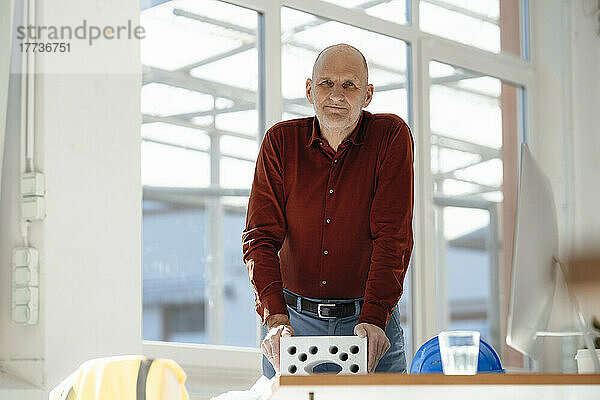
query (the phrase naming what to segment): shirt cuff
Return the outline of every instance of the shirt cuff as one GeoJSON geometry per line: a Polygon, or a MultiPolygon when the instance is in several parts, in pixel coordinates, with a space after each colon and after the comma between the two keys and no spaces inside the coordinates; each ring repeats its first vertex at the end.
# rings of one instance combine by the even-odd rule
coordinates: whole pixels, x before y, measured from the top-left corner
{"type": "Polygon", "coordinates": [[[385,307],[376,303],[364,303],[361,312],[358,323],[367,323],[375,325],[379,327],[385,331],[389,318],[390,314],[385,307]]]}
{"type": "Polygon", "coordinates": [[[260,316],[262,320],[262,324],[265,325],[267,319],[270,315],[281,314],[289,315],[285,301],[283,296],[283,292],[279,293],[275,293],[264,296],[263,297],[260,302],[257,306],[257,311],[260,316]]]}

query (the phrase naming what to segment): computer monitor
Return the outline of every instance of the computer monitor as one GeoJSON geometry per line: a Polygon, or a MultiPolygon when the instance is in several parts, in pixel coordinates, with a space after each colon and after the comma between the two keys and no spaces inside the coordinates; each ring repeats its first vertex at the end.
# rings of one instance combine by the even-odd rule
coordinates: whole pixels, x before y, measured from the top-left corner
{"type": "Polygon", "coordinates": [[[538,332],[547,331],[555,290],[556,262],[558,258],[558,233],[556,212],[551,183],[533,157],[526,144],[521,145],[521,161],[517,211],[510,305],[506,343],[520,352],[538,361],[542,351],[543,338],[538,332]]]}

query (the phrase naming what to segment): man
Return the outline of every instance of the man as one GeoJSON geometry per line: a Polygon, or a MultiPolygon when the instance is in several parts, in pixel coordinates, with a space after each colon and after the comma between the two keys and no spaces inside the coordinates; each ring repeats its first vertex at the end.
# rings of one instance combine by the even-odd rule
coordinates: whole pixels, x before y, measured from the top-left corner
{"type": "MultiPolygon", "coordinates": [[[[370,104],[374,89],[368,82],[368,68],[363,55],[351,45],[339,44],[324,49],[315,60],[312,77],[306,80],[306,96],[314,108],[316,117],[280,122],[267,131],[258,156],[243,238],[244,258],[255,293],[256,309],[268,331],[262,343],[264,375],[270,378],[279,370],[279,340],[281,336],[338,335],[356,335],[368,338],[368,372],[404,372],[406,367],[403,334],[396,305],[402,293],[402,288],[412,249],[413,167],[413,142],[409,128],[401,118],[392,114],[372,114],[362,109],[370,104]]],[[[326,365],[321,370],[336,371],[326,365]]]]}

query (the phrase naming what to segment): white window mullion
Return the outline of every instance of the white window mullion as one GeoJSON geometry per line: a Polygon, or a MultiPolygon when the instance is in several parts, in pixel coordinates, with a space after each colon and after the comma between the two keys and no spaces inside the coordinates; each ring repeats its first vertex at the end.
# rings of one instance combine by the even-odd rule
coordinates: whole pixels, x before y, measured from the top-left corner
{"type": "Polygon", "coordinates": [[[291,8],[327,19],[333,20],[359,28],[367,30],[403,40],[407,42],[415,42],[417,35],[417,30],[411,26],[400,24],[382,19],[365,13],[361,11],[324,2],[317,0],[280,0],[283,6],[291,8]]]}
{"type": "MultiPolygon", "coordinates": [[[[414,161],[415,175],[417,166],[421,163],[417,154],[420,148],[421,106],[422,97],[420,89],[421,85],[419,81],[421,75],[420,70],[420,49],[416,41],[408,42],[407,66],[408,72],[407,80],[408,86],[408,121],[415,141],[414,152],[414,161]]],[[[421,341],[421,330],[417,327],[421,320],[419,316],[422,303],[419,298],[420,290],[416,287],[420,281],[417,271],[421,257],[416,248],[417,240],[415,240],[410,265],[410,279],[407,283],[411,285],[410,290],[411,298],[408,303],[410,307],[408,311],[408,318],[411,348],[407,352],[407,357],[415,354],[421,341]]],[[[415,206],[421,201],[421,179],[415,177],[414,184],[414,197],[415,207],[413,211],[413,223],[415,239],[418,239],[420,232],[420,227],[416,221],[421,210],[415,206]]],[[[406,15],[411,22],[410,27],[418,36],[418,0],[408,0],[410,4],[410,15],[406,15]]]]}
{"type": "Polygon", "coordinates": [[[433,223],[434,229],[434,243],[432,247],[434,252],[435,270],[433,276],[426,278],[433,280],[435,285],[435,308],[436,312],[435,319],[435,332],[439,332],[447,329],[450,325],[450,300],[448,295],[449,291],[447,285],[447,276],[448,267],[446,262],[447,256],[447,248],[446,241],[444,237],[444,221],[445,207],[434,205],[433,207],[434,213],[434,219],[433,223]]]}
{"type": "MultiPolygon", "coordinates": [[[[260,11],[262,15],[262,34],[258,35],[259,46],[262,46],[262,52],[263,58],[258,60],[261,64],[259,68],[263,71],[263,81],[261,87],[264,103],[258,106],[266,108],[262,111],[264,114],[264,127],[259,128],[258,136],[259,146],[263,139],[266,129],[273,125],[281,120],[283,111],[281,75],[281,6],[279,1],[271,1],[263,5],[260,11]]],[[[256,329],[257,347],[259,347],[262,340],[262,325],[261,320],[257,315],[256,329]]]]}
{"type": "Polygon", "coordinates": [[[267,9],[271,7],[273,3],[278,3],[278,0],[218,0],[220,1],[249,9],[256,11],[260,13],[264,13],[267,9]]]}
{"type": "MultiPolygon", "coordinates": [[[[224,337],[223,327],[224,309],[223,287],[224,283],[223,240],[223,208],[220,196],[211,196],[208,200],[208,206],[207,231],[212,233],[207,238],[209,253],[208,265],[209,271],[207,284],[208,290],[208,300],[207,309],[209,342],[213,344],[222,344],[224,337]]],[[[221,159],[220,144],[220,137],[217,133],[211,136],[210,159],[210,165],[211,187],[216,188],[220,188],[220,163],[221,159]]],[[[213,114],[213,126],[215,116],[213,114]]]]}
{"type": "Polygon", "coordinates": [[[216,196],[208,199],[208,224],[211,233],[207,238],[210,255],[208,262],[209,270],[209,280],[207,286],[209,288],[208,305],[208,330],[210,343],[215,344],[222,344],[224,339],[224,333],[223,329],[224,321],[224,298],[223,293],[224,279],[223,246],[222,229],[223,221],[223,209],[220,197],[216,196]]]}
{"type": "Polygon", "coordinates": [[[490,204],[489,208],[490,220],[488,242],[486,247],[489,253],[490,261],[490,278],[489,283],[490,287],[490,291],[488,311],[489,312],[488,319],[491,333],[490,338],[495,349],[501,349],[506,335],[506,331],[503,326],[503,319],[501,299],[501,288],[506,287],[503,281],[502,260],[502,244],[500,239],[502,222],[499,210],[502,208],[496,204],[490,204]],[[495,341],[497,337],[501,340],[499,342],[495,341]]]}
{"type": "Polygon", "coordinates": [[[409,18],[411,26],[415,28],[418,33],[419,27],[419,4],[420,0],[407,0],[408,3],[409,1],[410,7],[410,13],[409,18]]]}
{"type": "Polygon", "coordinates": [[[504,82],[526,87],[534,82],[534,71],[531,63],[513,55],[501,53],[496,54],[447,39],[438,37],[427,33],[422,33],[422,42],[423,46],[431,56],[431,59],[458,67],[464,68],[472,71],[477,72],[500,79],[504,82]]]}
{"type": "Polygon", "coordinates": [[[436,333],[436,295],[434,254],[431,250],[435,239],[432,222],[434,217],[433,202],[433,189],[431,173],[430,150],[431,146],[429,120],[429,90],[430,86],[429,69],[430,54],[424,47],[422,42],[418,41],[413,47],[411,64],[414,72],[414,117],[413,128],[415,143],[415,199],[414,210],[415,244],[413,252],[414,256],[412,276],[413,301],[413,341],[415,349],[436,333]]]}
{"type": "MultiPolygon", "coordinates": [[[[281,3],[278,1],[270,1],[268,5],[263,12],[264,20],[264,51],[265,57],[264,61],[265,77],[265,103],[266,129],[281,120],[283,111],[282,93],[281,52],[281,3]]],[[[263,133],[262,131],[261,136],[261,142],[263,133]]]]}

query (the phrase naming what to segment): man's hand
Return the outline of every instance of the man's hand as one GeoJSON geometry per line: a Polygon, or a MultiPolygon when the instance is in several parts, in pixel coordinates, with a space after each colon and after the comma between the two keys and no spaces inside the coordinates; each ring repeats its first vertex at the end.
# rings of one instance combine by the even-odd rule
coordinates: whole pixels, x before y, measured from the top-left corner
{"type": "Polygon", "coordinates": [[[272,364],[276,372],[280,372],[280,338],[284,336],[294,336],[294,331],[290,324],[289,317],[284,314],[275,314],[268,317],[266,321],[266,324],[269,330],[265,338],[262,342],[261,348],[263,353],[272,364]]]}
{"type": "Polygon", "coordinates": [[[368,373],[373,373],[378,363],[390,347],[390,343],[384,331],[379,327],[375,325],[367,323],[360,323],[355,326],[353,333],[361,338],[367,337],[368,356],[367,365],[368,373]]]}

